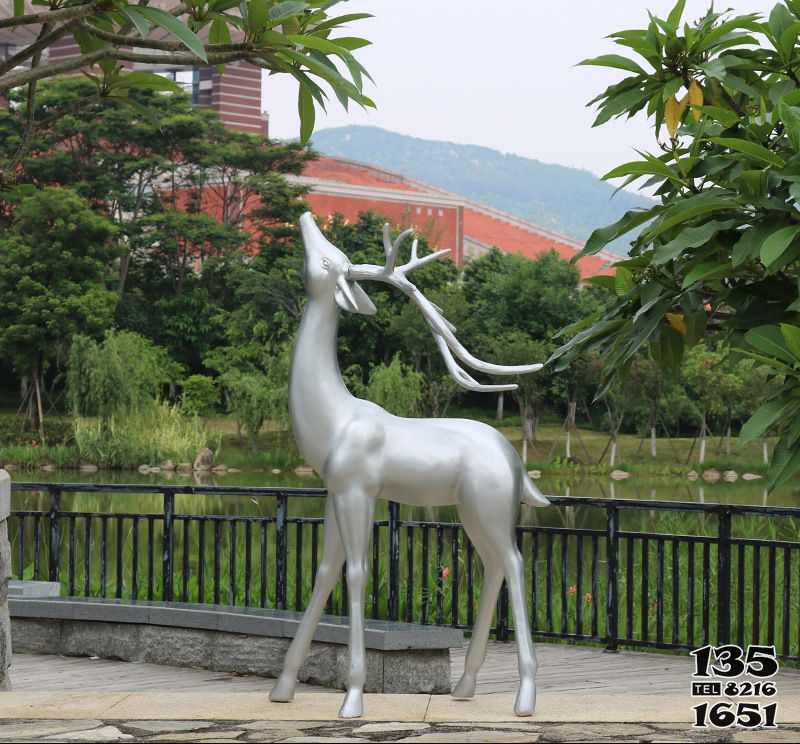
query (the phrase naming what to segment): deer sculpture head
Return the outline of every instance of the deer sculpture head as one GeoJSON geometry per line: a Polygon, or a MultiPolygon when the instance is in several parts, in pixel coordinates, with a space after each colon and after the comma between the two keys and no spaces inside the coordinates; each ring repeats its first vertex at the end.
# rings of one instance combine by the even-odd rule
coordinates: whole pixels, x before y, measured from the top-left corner
{"type": "Polygon", "coordinates": [[[419,309],[429,326],[449,372],[460,385],[468,390],[488,392],[514,390],[516,384],[483,384],[478,382],[457,363],[456,358],[476,370],[493,375],[517,375],[531,373],[540,370],[543,364],[515,365],[496,365],[479,360],[467,351],[455,336],[456,329],[444,316],[441,309],[425,297],[407,277],[410,272],[449,254],[451,249],[443,249],[422,257],[418,257],[418,241],[414,239],[411,246],[411,256],[407,263],[396,266],[400,245],[412,234],[412,229],[405,230],[392,242],[387,222],[383,229],[383,240],[386,259],[384,266],[366,264],[353,266],[344,253],[328,241],[318,228],[310,212],[305,212],[300,221],[304,250],[304,277],[308,299],[332,299],[340,309],[361,314],[372,315],[376,313],[376,307],[356,280],[369,280],[387,283],[402,291],[419,309]]]}
{"type": "Polygon", "coordinates": [[[490,364],[473,357],[456,338],[456,329],[408,278],[409,273],[448,254],[445,249],[419,257],[417,240],[412,241],[409,261],[398,266],[399,247],[412,231],[405,230],[392,242],[387,224],[383,229],[384,265],[355,265],[322,235],[309,212],[300,221],[305,254],[304,277],[308,301],[295,342],[289,384],[289,407],[295,439],[307,462],[322,476],[328,491],[322,558],[309,604],[286,656],[283,673],[270,694],[272,701],[285,702],[292,700],[297,677],[329,595],[346,559],[350,624],[350,652],[347,693],[339,715],[349,717],[362,715],[366,666],[364,644],[364,595],[376,500],[380,499],[413,506],[457,505],[463,527],[484,561],[484,575],[480,607],[465,665],[465,672],[452,694],[464,698],[473,696],[477,672],[483,661],[493,610],[503,577],[507,578],[516,625],[521,683],[514,712],[529,716],[535,707],[535,658],[527,617],[522,560],[515,543],[515,527],[520,502],[541,507],[549,503],[527,475],[511,443],[493,427],[463,419],[410,419],[394,416],[373,403],[355,398],[346,388],[338,368],[336,339],[339,310],[370,315],[377,309],[358,282],[381,281],[402,291],[424,316],[451,375],[466,389],[480,391],[513,390],[516,385],[482,384],[465,371],[462,364],[487,374],[516,375],[537,371],[541,364],[510,366],[490,364]]]}

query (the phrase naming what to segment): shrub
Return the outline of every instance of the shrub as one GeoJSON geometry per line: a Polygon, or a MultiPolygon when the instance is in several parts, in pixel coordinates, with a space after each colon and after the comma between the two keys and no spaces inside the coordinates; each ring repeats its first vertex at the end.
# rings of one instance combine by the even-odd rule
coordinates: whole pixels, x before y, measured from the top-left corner
{"type": "Polygon", "coordinates": [[[106,423],[96,419],[78,417],[75,423],[75,439],[81,458],[88,460],[99,466],[118,468],[131,468],[143,464],[154,465],[167,458],[176,463],[193,460],[198,452],[208,445],[209,435],[205,426],[197,417],[189,418],[183,415],[179,407],[160,402],[141,408],[137,413],[125,412],[113,416],[106,423]]]}
{"type": "Polygon", "coordinates": [[[181,409],[187,416],[208,416],[212,415],[219,401],[219,393],[215,379],[209,376],[196,374],[188,377],[182,383],[181,409]]]}

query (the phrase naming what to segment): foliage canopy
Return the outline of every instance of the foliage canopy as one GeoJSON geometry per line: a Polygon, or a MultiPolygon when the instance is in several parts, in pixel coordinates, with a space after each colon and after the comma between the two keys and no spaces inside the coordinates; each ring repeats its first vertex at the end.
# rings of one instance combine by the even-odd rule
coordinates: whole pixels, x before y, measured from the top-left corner
{"type": "Polygon", "coordinates": [[[770,488],[783,482],[800,469],[800,211],[800,1],[788,0],[775,6],[766,20],[755,14],[732,16],[710,10],[695,23],[681,22],[685,0],[678,1],[665,20],[651,15],[647,28],[621,31],[610,36],[627,54],[608,54],[582,63],[619,69],[627,75],[590,102],[599,106],[595,126],[620,116],[632,117],[642,111],[654,121],[657,137],[666,131],[658,154],[639,153],[640,158],[611,170],[604,178],[623,178],[622,186],[644,179],[641,187],[653,189],[661,201],[648,209],[631,210],[614,224],[594,231],[582,253],[595,253],[613,240],[642,227],[632,244],[629,257],[616,263],[616,275],[588,280],[606,288],[613,298],[611,304],[564,330],[576,334],[553,355],[561,369],[586,350],[597,349],[604,359],[605,388],[629,368],[639,350],[646,349],[666,369],[677,370],[686,348],[712,341],[766,365],[784,381],[777,394],[754,414],[742,432],[744,442],[775,429],[780,435],[769,474],[770,488]]]}

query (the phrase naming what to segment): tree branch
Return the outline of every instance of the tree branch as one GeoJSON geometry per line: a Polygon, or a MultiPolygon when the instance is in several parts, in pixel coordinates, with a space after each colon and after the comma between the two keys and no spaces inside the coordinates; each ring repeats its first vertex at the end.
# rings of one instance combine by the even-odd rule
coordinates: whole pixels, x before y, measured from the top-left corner
{"type": "Polygon", "coordinates": [[[66,33],[73,27],[74,21],[57,27],[44,36],[40,36],[37,40],[21,51],[11,57],[0,63],[0,76],[15,68],[21,63],[47,47],[66,33]]]}
{"type": "Polygon", "coordinates": [[[0,28],[14,27],[20,25],[42,24],[84,18],[96,12],[95,2],[85,4],[61,9],[53,11],[48,11],[20,16],[0,19],[0,28]]]}
{"type": "MultiPolygon", "coordinates": [[[[129,36],[102,30],[83,22],[80,28],[93,36],[117,46],[129,46],[139,48],[146,48],[174,52],[186,51],[186,46],[181,41],[173,40],[144,39],[138,36],[129,36]]],[[[252,45],[244,43],[234,44],[208,44],[204,47],[210,52],[216,53],[221,52],[246,52],[253,51],[252,45]]]]}
{"type": "Polygon", "coordinates": [[[105,48],[96,51],[45,65],[21,71],[17,73],[0,77],[0,92],[32,82],[43,78],[78,69],[85,66],[91,65],[103,59],[109,58],[109,50],[105,48]]]}
{"type": "Polygon", "coordinates": [[[211,65],[247,59],[252,54],[251,50],[212,53],[208,54],[208,60],[204,61],[191,52],[180,54],[176,53],[168,54],[152,54],[133,52],[121,49],[111,48],[104,51],[103,58],[124,61],[138,62],[146,64],[171,64],[183,66],[202,65],[211,65]]]}
{"type": "MultiPolygon", "coordinates": [[[[28,85],[26,104],[27,108],[24,134],[15,153],[3,171],[4,180],[10,178],[6,174],[11,174],[10,179],[14,177],[14,172],[29,148],[36,130],[35,113],[35,94],[37,81],[33,80],[28,85]]],[[[31,62],[31,68],[35,69],[41,62],[42,50],[41,48],[34,52],[31,62]]],[[[41,28],[36,42],[38,42],[45,38],[49,35],[50,24],[44,23],[41,28]]]]}

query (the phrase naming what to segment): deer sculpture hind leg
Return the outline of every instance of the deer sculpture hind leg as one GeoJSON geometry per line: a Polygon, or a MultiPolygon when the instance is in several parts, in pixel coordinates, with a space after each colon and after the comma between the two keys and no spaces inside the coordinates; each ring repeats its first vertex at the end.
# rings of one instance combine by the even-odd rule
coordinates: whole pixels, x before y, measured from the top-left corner
{"type": "Polygon", "coordinates": [[[531,636],[524,591],[523,561],[515,542],[515,527],[519,509],[520,469],[511,462],[512,466],[509,471],[490,474],[477,472],[469,474],[459,502],[459,513],[466,532],[484,562],[484,585],[480,603],[478,619],[465,662],[465,671],[453,693],[455,697],[471,697],[474,693],[477,673],[484,660],[491,620],[502,578],[507,579],[516,631],[520,684],[514,711],[519,716],[533,715],[536,699],[535,678],[537,663],[531,636]]]}
{"type": "Polygon", "coordinates": [[[293,699],[296,686],[298,673],[306,657],[318,623],[328,598],[339,577],[345,554],[335,514],[333,500],[327,500],[324,527],[324,540],[322,557],[315,581],[312,595],[297,632],[286,655],[281,675],[270,693],[270,700],[277,702],[289,702],[293,699]]]}
{"type": "Polygon", "coordinates": [[[464,671],[452,694],[456,698],[472,698],[475,693],[477,675],[485,660],[488,638],[491,628],[491,624],[503,578],[502,571],[499,564],[490,560],[487,553],[483,553],[482,558],[484,570],[483,581],[478,613],[466,655],[464,671]]]}

